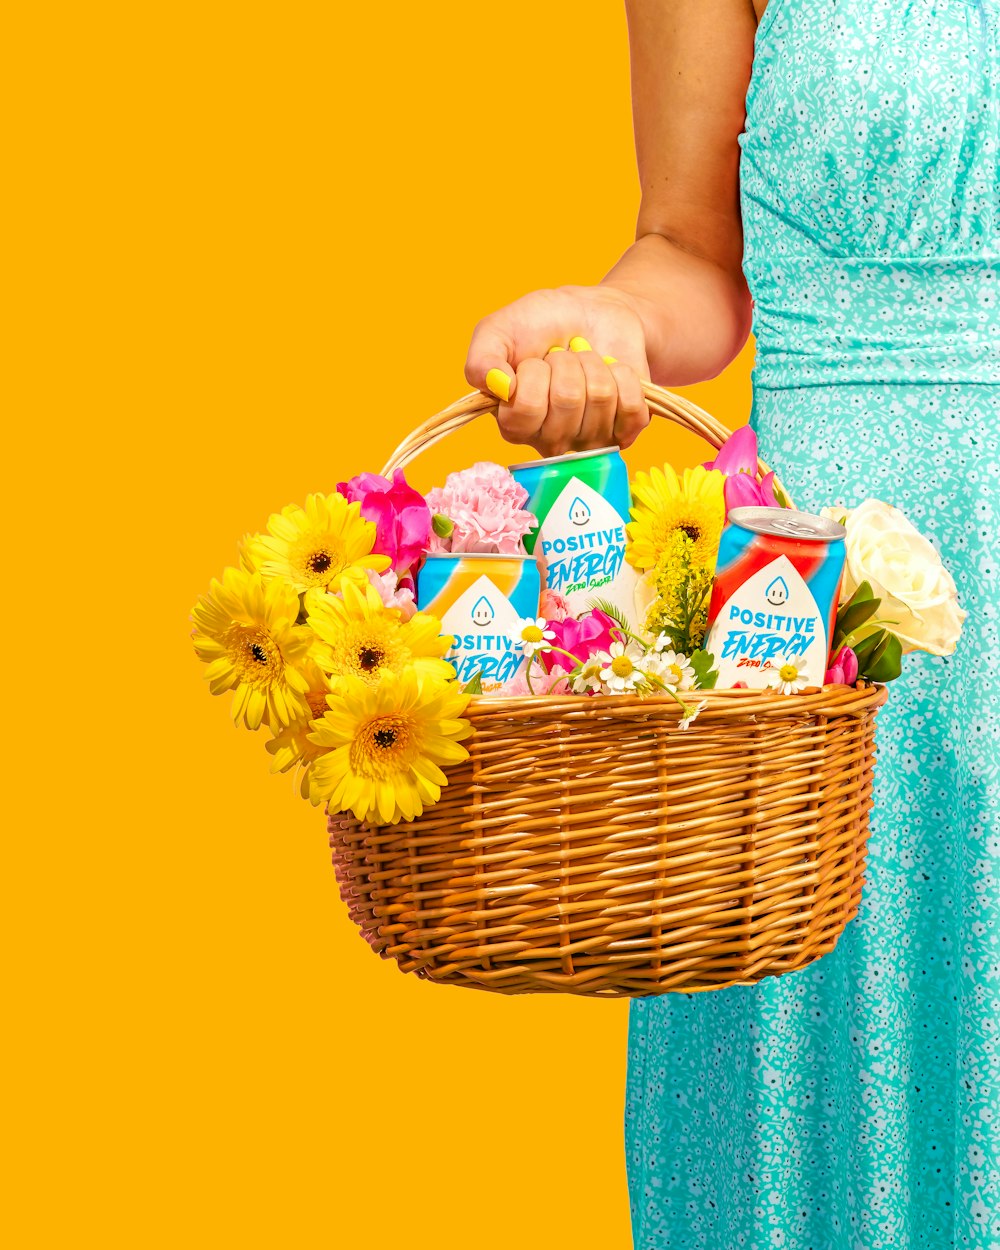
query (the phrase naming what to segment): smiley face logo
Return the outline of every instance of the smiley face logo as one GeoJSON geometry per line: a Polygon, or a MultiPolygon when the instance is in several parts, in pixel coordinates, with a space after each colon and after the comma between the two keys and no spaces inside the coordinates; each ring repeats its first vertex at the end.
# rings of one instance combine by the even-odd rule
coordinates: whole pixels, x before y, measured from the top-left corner
{"type": "Polygon", "coordinates": [[[494,610],[490,602],[485,596],[481,596],[476,602],[472,611],[472,621],[478,628],[485,628],[493,622],[494,618],[494,610]]]}
{"type": "Polygon", "coordinates": [[[768,585],[765,592],[765,596],[769,604],[775,607],[780,607],[785,605],[789,597],[789,589],[784,579],[779,576],[768,585]]]}
{"type": "Polygon", "coordinates": [[[573,525],[578,526],[583,526],[591,519],[591,510],[578,495],[573,501],[570,507],[569,514],[569,518],[573,525]]]}

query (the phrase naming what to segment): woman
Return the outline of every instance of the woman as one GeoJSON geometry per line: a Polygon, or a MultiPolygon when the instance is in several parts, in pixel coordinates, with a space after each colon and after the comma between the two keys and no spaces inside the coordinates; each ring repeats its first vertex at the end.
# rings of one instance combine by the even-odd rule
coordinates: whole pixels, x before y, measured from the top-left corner
{"type": "Polygon", "coordinates": [[[626,1130],[635,1247],[785,1247],[791,1250],[856,1250],[1000,1246],[997,1059],[1000,980],[997,661],[1000,386],[999,0],[769,0],[667,0],[629,0],[635,123],[642,198],[636,241],[599,287],[536,292],[485,319],[475,330],[466,367],[470,382],[499,394],[502,431],[546,454],[633,440],[648,420],[638,378],[679,385],[716,375],[745,344],[752,317],[758,343],[752,418],[763,449],[807,509],[876,496],[902,507],[943,553],[970,617],[954,659],[911,656],[881,719],[876,803],[862,910],[832,954],[799,973],[718,992],[632,1002],[626,1130]]]}

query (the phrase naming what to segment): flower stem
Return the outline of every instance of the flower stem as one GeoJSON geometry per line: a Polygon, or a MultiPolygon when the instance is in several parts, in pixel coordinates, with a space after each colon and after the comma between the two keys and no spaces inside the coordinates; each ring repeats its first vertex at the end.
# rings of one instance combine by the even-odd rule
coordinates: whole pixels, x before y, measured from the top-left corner
{"type": "Polygon", "coordinates": [[[656,677],[645,673],[646,681],[663,693],[667,693],[682,709],[686,711],[688,706],[679,696],[674,689],[656,677]]]}

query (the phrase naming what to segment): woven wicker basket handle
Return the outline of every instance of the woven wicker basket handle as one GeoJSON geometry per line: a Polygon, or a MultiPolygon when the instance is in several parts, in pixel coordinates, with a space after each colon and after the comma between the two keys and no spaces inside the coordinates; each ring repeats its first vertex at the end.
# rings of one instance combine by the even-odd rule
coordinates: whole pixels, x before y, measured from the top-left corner
{"type": "MultiPolygon", "coordinates": [[[[477,391],[465,396],[440,413],[426,420],[399,444],[382,470],[383,476],[390,476],[395,469],[405,467],[420,453],[478,417],[489,414],[496,416],[499,402],[491,396],[477,391]]],[[[696,405],[669,390],[648,382],[643,384],[643,391],[651,413],[665,418],[704,440],[717,451],[732,433],[725,425],[696,405]]],[[[758,479],[770,471],[764,461],[758,461],[758,479]]]]}

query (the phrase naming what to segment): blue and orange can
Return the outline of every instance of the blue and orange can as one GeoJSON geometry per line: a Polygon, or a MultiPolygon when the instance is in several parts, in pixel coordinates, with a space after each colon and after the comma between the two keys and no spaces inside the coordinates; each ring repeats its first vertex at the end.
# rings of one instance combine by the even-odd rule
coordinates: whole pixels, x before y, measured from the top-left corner
{"type": "Polygon", "coordinates": [[[494,692],[517,675],[525,661],[517,644],[524,619],[538,616],[540,593],[540,575],[533,556],[466,553],[428,554],[416,577],[417,602],[421,610],[436,616],[442,623],[442,633],[454,639],[446,658],[455,666],[459,682],[465,684],[479,675],[484,693],[494,692]]]}

